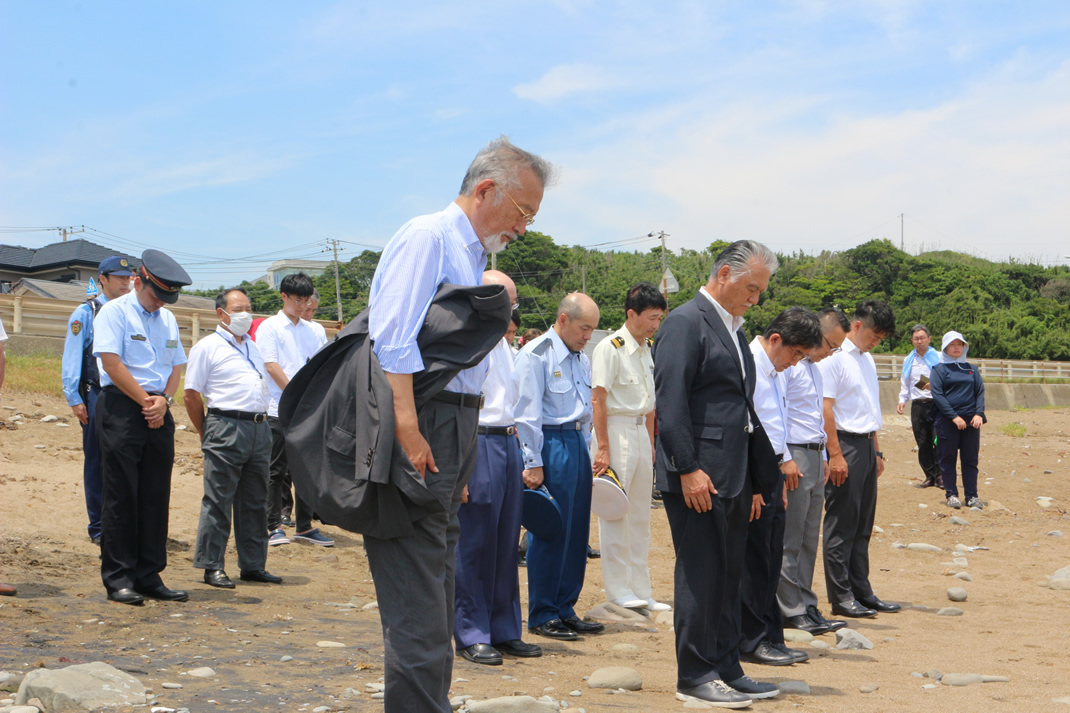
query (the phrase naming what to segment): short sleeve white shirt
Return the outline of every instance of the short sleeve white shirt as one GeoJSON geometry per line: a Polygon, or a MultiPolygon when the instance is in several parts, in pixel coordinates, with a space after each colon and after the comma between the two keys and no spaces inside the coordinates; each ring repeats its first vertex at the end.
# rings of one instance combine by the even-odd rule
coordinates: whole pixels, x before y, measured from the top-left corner
{"type": "Polygon", "coordinates": [[[613,334],[599,342],[595,348],[591,359],[592,377],[592,388],[600,387],[606,390],[606,409],[608,415],[644,416],[652,411],[655,405],[655,392],[653,376],[653,364],[650,347],[645,340],[640,344],[624,325],[613,334]]]}
{"type": "Polygon", "coordinates": [[[487,427],[506,427],[515,425],[514,411],[517,399],[517,389],[514,379],[513,353],[507,342],[503,339],[491,351],[485,359],[487,373],[483,383],[484,404],[479,415],[479,425],[487,427]]]}
{"type": "Polygon", "coordinates": [[[216,332],[200,340],[189,352],[185,378],[185,388],[202,393],[209,408],[256,413],[266,413],[269,402],[268,384],[270,378],[267,372],[257,344],[247,337],[238,344],[233,335],[221,327],[217,327],[216,332]]]}
{"type": "MultiPolygon", "coordinates": [[[[296,325],[280,310],[277,314],[265,320],[257,330],[256,339],[264,364],[278,363],[289,380],[298,372],[325,343],[325,338],[320,336],[306,320],[298,319],[296,325]]],[[[268,387],[270,398],[268,409],[269,416],[277,417],[279,400],[282,394],[282,389],[273,379],[268,378],[268,387]]]]}
{"type": "Polygon", "coordinates": [[[879,431],[882,427],[878,382],[874,359],[871,354],[861,352],[849,337],[844,341],[842,350],[821,361],[818,365],[823,381],[823,397],[835,400],[833,411],[837,429],[858,434],[879,431]]]}

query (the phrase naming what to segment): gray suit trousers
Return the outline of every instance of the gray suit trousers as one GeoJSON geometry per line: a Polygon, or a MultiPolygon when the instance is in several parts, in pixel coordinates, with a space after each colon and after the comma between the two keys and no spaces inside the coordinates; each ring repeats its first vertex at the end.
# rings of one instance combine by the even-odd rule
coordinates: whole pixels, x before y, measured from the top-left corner
{"type": "Polygon", "coordinates": [[[782,615],[787,617],[805,614],[808,606],[817,606],[818,600],[812,588],[820,535],[824,502],[824,452],[789,444],[792,457],[802,474],[796,489],[787,491],[788,502],[785,527],[783,558],[780,578],[777,590],[777,599],[782,615]]]}
{"type": "Polygon", "coordinates": [[[447,509],[420,518],[413,523],[415,535],[385,540],[365,535],[364,541],[378,600],[385,648],[385,713],[451,713],[448,691],[451,685],[453,657],[455,551],[460,532],[458,513],[464,488],[472,473],[476,458],[478,410],[430,400],[418,411],[419,427],[433,454],[438,472],[425,472],[425,484],[447,509]]]}
{"type": "Polygon", "coordinates": [[[193,566],[202,569],[224,569],[224,558],[233,515],[234,535],[240,570],[265,570],[268,541],[267,519],[269,467],[272,437],[268,424],[207,414],[203,425],[204,487],[193,566]]]}

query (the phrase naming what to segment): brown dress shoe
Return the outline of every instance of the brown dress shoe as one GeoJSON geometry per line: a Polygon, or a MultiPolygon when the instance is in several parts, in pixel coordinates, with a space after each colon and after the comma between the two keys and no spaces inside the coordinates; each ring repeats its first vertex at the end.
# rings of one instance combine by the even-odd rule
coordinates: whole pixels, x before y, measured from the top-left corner
{"type": "Polygon", "coordinates": [[[15,596],[17,593],[17,589],[15,586],[4,583],[0,583],[0,595],[5,596],[15,596]]]}

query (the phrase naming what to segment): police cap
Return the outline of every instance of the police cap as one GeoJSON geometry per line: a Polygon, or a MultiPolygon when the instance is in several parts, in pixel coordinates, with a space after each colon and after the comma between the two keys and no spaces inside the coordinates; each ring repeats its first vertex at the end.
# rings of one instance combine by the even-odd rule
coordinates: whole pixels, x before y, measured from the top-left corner
{"type": "Polygon", "coordinates": [[[99,270],[99,274],[106,275],[113,275],[130,277],[134,274],[127,258],[117,256],[113,256],[107,258],[100,263],[99,270]]]}
{"type": "Polygon", "coordinates": [[[139,272],[142,281],[151,286],[159,299],[168,304],[176,303],[181,287],[191,284],[191,279],[185,270],[175,261],[161,251],[150,249],[143,252],[142,257],[142,265],[139,272]]]}

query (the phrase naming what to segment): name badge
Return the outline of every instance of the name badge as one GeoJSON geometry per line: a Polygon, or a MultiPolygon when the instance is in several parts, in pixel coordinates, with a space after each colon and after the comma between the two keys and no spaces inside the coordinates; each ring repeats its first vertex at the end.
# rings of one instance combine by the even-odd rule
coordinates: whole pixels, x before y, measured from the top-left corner
{"type": "Polygon", "coordinates": [[[137,334],[133,334],[132,336],[131,334],[131,339],[135,341],[147,341],[146,337],[143,335],[137,334]]]}
{"type": "Polygon", "coordinates": [[[553,375],[555,378],[559,378],[562,376],[562,372],[558,370],[559,371],[554,371],[553,375]]]}
{"type": "Polygon", "coordinates": [[[166,348],[176,348],[178,345],[178,341],[176,340],[167,340],[166,343],[166,348]]]}

